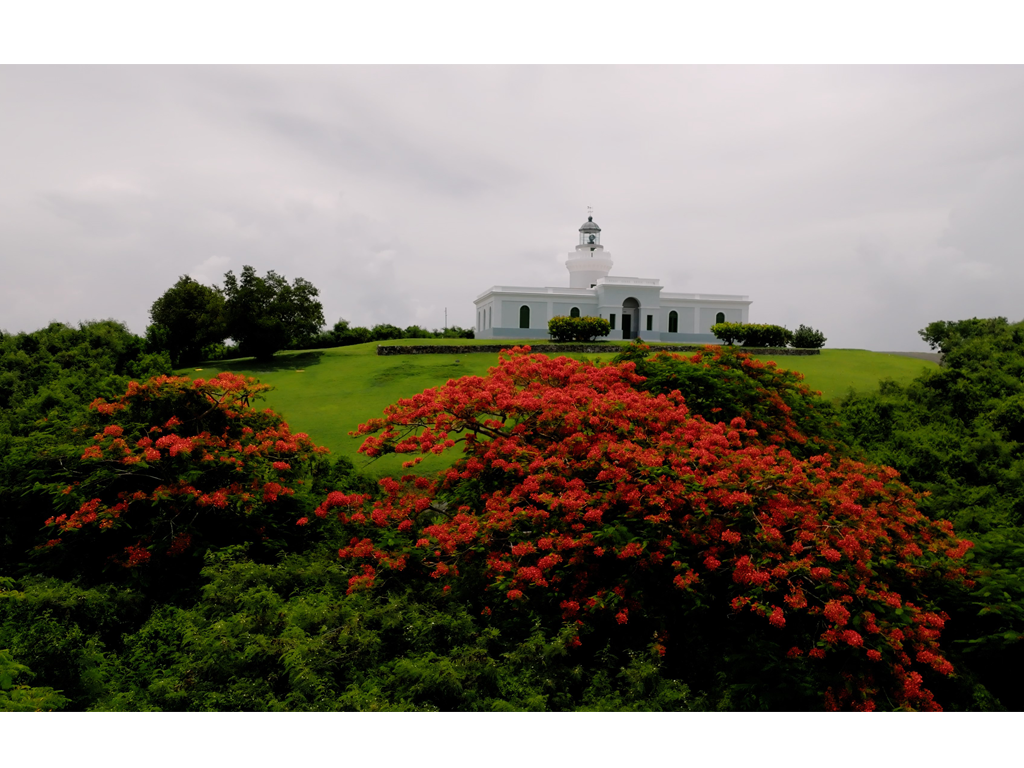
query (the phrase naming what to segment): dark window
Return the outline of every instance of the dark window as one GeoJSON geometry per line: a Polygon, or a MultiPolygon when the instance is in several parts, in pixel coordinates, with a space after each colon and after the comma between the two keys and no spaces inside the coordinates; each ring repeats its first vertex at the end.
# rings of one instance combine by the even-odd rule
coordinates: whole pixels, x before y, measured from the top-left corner
{"type": "Polygon", "coordinates": [[[725,314],[722,312],[720,312],[716,314],[716,324],[719,323],[724,323],[725,321],[725,314]]]}
{"type": "Polygon", "coordinates": [[[613,313],[609,315],[609,321],[610,327],[613,331],[614,330],[616,326],[616,315],[613,313]]]}
{"type": "Polygon", "coordinates": [[[671,333],[678,333],[678,313],[675,311],[670,311],[669,315],[668,326],[668,331],[671,333]]]}
{"type": "Polygon", "coordinates": [[[574,317],[575,318],[580,317],[580,309],[577,307],[572,307],[570,313],[570,317],[574,317]]]}
{"type": "Polygon", "coordinates": [[[653,331],[653,315],[646,315],[646,331],[653,331]]]}
{"type": "Polygon", "coordinates": [[[530,328],[530,308],[525,305],[520,308],[519,327],[522,329],[526,329],[530,328]]]}

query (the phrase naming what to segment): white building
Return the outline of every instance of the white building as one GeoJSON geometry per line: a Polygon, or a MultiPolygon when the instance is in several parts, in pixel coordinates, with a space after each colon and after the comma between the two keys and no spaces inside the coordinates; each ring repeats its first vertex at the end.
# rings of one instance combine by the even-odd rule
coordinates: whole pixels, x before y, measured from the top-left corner
{"type": "Polygon", "coordinates": [[[547,287],[493,286],[475,300],[477,338],[548,338],[548,321],[554,316],[599,316],[609,320],[612,330],[608,338],[632,339],[639,337],[648,341],[716,343],[709,329],[717,322],[748,322],[750,299],[742,295],[672,293],[664,291],[659,279],[610,276],[613,260],[600,243],[601,231],[591,216],[580,228],[580,242],[566,260],[569,277],[569,287],[547,287]]]}

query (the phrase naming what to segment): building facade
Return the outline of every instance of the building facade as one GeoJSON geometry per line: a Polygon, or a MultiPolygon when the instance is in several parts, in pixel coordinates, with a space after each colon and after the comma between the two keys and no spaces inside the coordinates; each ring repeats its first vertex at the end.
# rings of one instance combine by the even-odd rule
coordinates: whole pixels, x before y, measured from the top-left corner
{"type": "Polygon", "coordinates": [[[579,242],[566,260],[569,279],[569,287],[551,287],[493,286],[475,299],[476,317],[476,338],[548,339],[548,321],[555,316],[598,316],[608,320],[612,329],[609,339],[642,339],[649,341],[716,343],[710,327],[718,322],[748,322],[750,301],[746,295],[674,293],[664,291],[658,279],[613,276],[609,274],[613,265],[610,253],[602,248],[600,227],[590,217],[579,229],[579,242]]]}

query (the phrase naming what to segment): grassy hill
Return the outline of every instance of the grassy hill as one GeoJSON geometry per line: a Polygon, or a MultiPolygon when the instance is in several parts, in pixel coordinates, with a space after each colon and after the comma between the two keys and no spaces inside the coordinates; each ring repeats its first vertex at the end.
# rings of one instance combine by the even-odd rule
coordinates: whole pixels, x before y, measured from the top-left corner
{"type": "MultiPolygon", "coordinates": [[[[208,377],[225,370],[250,375],[274,387],[265,400],[268,406],[283,414],[293,430],[306,432],[319,444],[328,446],[334,454],[349,456],[362,468],[379,475],[397,473],[404,457],[386,456],[370,464],[358,452],[360,441],[347,434],[368,419],[380,416],[386,406],[457,377],[483,374],[498,361],[495,353],[376,356],[376,343],[321,350],[279,353],[271,364],[258,364],[252,359],[206,363],[201,369],[184,369],[188,375],[208,377]]],[[[828,398],[839,397],[849,389],[871,390],[884,378],[907,382],[933,363],[866,350],[823,350],[821,356],[785,356],[777,359],[778,365],[802,372],[808,385],[828,398]]],[[[448,465],[450,458],[430,456],[420,466],[419,471],[432,471],[448,465]]],[[[451,340],[403,340],[390,344],[451,344],[451,340]]],[[[614,351],[605,354],[588,356],[592,359],[612,359],[614,351]]],[[[459,340],[467,345],[475,342],[459,340]]],[[[475,343],[494,343],[489,340],[475,343]]]]}

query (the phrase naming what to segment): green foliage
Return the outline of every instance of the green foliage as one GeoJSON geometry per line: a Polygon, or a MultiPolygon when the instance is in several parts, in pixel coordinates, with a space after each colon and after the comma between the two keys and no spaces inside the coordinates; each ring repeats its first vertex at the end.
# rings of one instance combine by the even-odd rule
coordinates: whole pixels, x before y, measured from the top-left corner
{"type": "Polygon", "coordinates": [[[44,520],[54,513],[52,498],[35,484],[47,463],[41,457],[46,454],[56,458],[67,454],[66,446],[77,439],[71,431],[87,418],[87,405],[97,397],[114,397],[125,390],[131,377],[147,377],[171,372],[167,353],[146,354],[144,340],[130,333],[123,324],[110,320],[82,324],[76,329],[56,322],[38,332],[6,335],[0,341],[0,500],[0,573],[13,573],[36,543],[44,520]]]}
{"type": "Polygon", "coordinates": [[[28,712],[51,711],[65,707],[69,701],[60,692],[48,687],[33,687],[23,684],[16,684],[15,679],[20,676],[32,678],[32,672],[27,666],[17,663],[7,649],[0,649],[0,712],[28,712]]]}
{"type": "MultiPolygon", "coordinates": [[[[105,529],[63,532],[77,540],[66,559],[28,558],[45,520],[58,514],[53,498],[73,506],[123,490],[133,468],[107,459],[116,437],[105,429],[158,426],[184,441],[196,436],[165,424],[177,412],[158,396],[127,420],[86,408],[98,397],[108,406],[125,392],[129,380],[170,373],[167,355],[146,355],[146,343],[112,320],[0,337],[0,710],[438,710],[479,711],[566,710],[797,709],[818,707],[823,660],[787,657],[777,629],[747,609],[738,613],[714,598],[708,574],[708,601],[692,605],[666,626],[668,641],[633,610],[626,625],[538,620],[535,608],[481,614],[494,600],[470,572],[449,584],[412,568],[380,573],[375,591],[344,592],[364,572],[353,560],[338,561],[336,545],[352,538],[339,522],[323,520],[318,527],[293,525],[295,515],[311,513],[309,496],[337,492],[378,497],[380,492],[345,459],[311,461],[302,474],[302,492],[286,497],[289,521],[273,521],[260,536],[249,526],[220,528],[203,519],[213,537],[186,555],[188,566],[156,584],[135,568],[101,567],[105,529]],[[92,461],[98,494],[58,494],[92,461]],[[92,445],[104,458],[81,459],[92,445]]],[[[967,593],[941,580],[930,584],[926,599],[951,615],[941,635],[956,675],[924,680],[947,709],[1022,709],[1017,658],[1024,629],[1024,498],[1024,412],[1022,326],[999,319],[932,324],[921,334],[946,356],[944,365],[910,383],[887,382],[874,394],[849,395],[841,404],[850,428],[838,434],[873,461],[894,464],[914,488],[932,493],[917,502],[929,516],[951,520],[976,542],[968,554],[977,585],[967,593]]],[[[636,344],[621,355],[648,379],[637,386],[656,394],[680,390],[692,412],[723,426],[740,417],[761,436],[779,435],[779,453],[808,456],[826,448],[842,454],[832,411],[803,387],[797,376],[734,350],[697,350],[694,356],[653,355],[636,344]]],[[[375,358],[369,348],[327,353],[322,363],[290,356],[266,375],[279,389],[273,404],[289,413],[304,413],[310,429],[329,423],[344,431],[402,396],[487,367],[494,357],[375,358]],[[322,390],[335,393],[332,416],[308,409],[322,390]]],[[[181,479],[202,490],[203,466],[179,452],[181,479]]],[[[842,353],[827,350],[818,361],[838,367],[842,353]]],[[[666,614],[656,592],[643,609],[666,614]]],[[[726,572],[720,588],[735,589],[726,572]]],[[[144,451],[128,439],[131,456],[144,451]]],[[[132,535],[146,531],[141,517],[132,535]]],[[[631,574],[638,585],[650,576],[631,574]]]]}
{"type": "Polygon", "coordinates": [[[781,326],[766,324],[742,323],[719,323],[711,326],[711,333],[728,345],[732,345],[739,341],[744,346],[755,348],[776,347],[785,347],[793,341],[793,332],[781,326]]]}
{"type": "Polygon", "coordinates": [[[745,336],[745,324],[733,322],[722,322],[711,326],[711,332],[725,344],[732,346],[738,342],[742,343],[745,336]]]}
{"type": "Polygon", "coordinates": [[[66,697],[70,708],[82,710],[105,689],[103,668],[106,648],[118,647],[122,633],[135,631],[147,614],[145,602],[136,590],[108,585],[86,588],[53,578],[25,577],[16,583],[8,579],[7,588],[0,590],[0,646],[8,648],[14,657],[34,671],[34,682],[59,690],[66,697]]]}
{"type": "Polygon", "coordinates": [[[370,341],[385,341],[398,339],[406,337],[403,330],[394,325],[385,323],[375,325],[370,331],[370,341]]]}
{"type": "Polygon", "coordinates": [[[349,322],[342,317],[332,328],[306,340],[301,344],[292,345],[294,349],[319,349],[401,339],[473,339],[475,335],[474,330],[453,326],[443,329],[428,330],[417,325],[410,326],[403,330],[391,324],[379,324],[370,329],[358,326],[351,326],[349,322]]]}
{"type": "Polygon", "coordinates": [[[276,564],[258,564],[247,556],[244,548],[229,548],[207,554],[202,594],[191,606],[161,606],[137,631],[127,634],[118,654],[108,654],[102,671],[106,687],[88,707],[100,711],[502,711],[587,709],[646,710],[695,708],[699,703],[682,684],[665,678],[657,655],[617,656],[607,652],[588,659],[569,659],[565,632],[548,633],[536,626],[494,628],[433,582],[396,579],[378,593],[342,594],[353,570],[325,551],[289,555],[276,564]]]}
{"type": "Polygon", "coordinates": [[[146,330],[151,349],[167,349],[175,366],[191,365],[202,359],[204,348],[223,341],[226,335],[224,295],[217,289],[204,286],[185,274],[153,304],[149,313],[153,324],[146,330]]]}
{"type": "Polygon", "coordinates": [[[1024,708],[1024,677],[1017,663],[1024,631],[1024,425],[1024,323],[1008,323],[1005,318],[976,319],[930,323],[920,335],[943,354],[942,366],[925,372],[906,386],[885,381],[876,393],[851,393],[839,404],[847,440],[871,459],[894,466],[912,487],[928,494],[920,501],[921,509],[934,518],[949,520],[976,544],[972,551],[977,585],[967,601],[951,595],[946,610],[952,617],[950,636],[963,655],[963,665],[1009,709],[1024,708]]]}
{"type": "Polygon", "coordinates": [[[645,378],[636,388],[665,396],[676,390],[682,393],[691,412],[711,421],[728,423],[738,417],[760,433],[798,456],[807,457],[826,451],[836,451],[838,434],[835,409],[804,384],[802,373],[778,367],[774,361],[762,361],[734,348],[708,346],[689,355],[657,352],[643,343],[634,342],[615,358],[616,362],[629,361],[635,364],[637,373],[645,378]]]}
{"type": "Polygon", "coordinates": [[[236,278],[232,271],[226,274],[223,292],[226,299],[226,333],[238,344],[240,353],[245,356],[253,356],[262,361],[268,360],[279,350],[302,345],[309,339],[316,336],[325,323],[321,303],[316,299],[319,290],[302,278],[296,278],[291,284],[271,269],[262,279],[251,266],[244,266],[240,277],[236,278]]]}
{"type": "Polygon", "coordinates": [[[371,334],[368,328],[360,327],[350,327],[350,322],[342,318],[335,324],[330,332],[323,334],[324,338],[321,340],[328,342],[325,346],[345,346],[365,343],[371,341],[371,334]]]}
{"type": "Polygon", "coordinates": [[[146,584],[157,586],[189,581],[190,562],[208,548],[252,541],[273,552],[300,537],[288,520],[300,509],[307,483],[323,449],[316,448],[303,433],[294,434],[277,414],[268,409],[258,412],[251,404],[265,387],[242,377],[224,373],[210,380],[158,377],[144,383],[130,382],[126,394],[109,402],[99,397],[90,406],[90,419],[79,427],[73,440],[53,456],[43,456],[38,472],[39,485],[52,493],[58,513],[44,521],[51,537],[39,549],[39,567],[58,574],[73,573],[95,579],[106,569],[124,568],[146,584]]]}
{"type": "Polygon", "coordinates": [[[577,317],[557,316],[549,319],[548,328],[550,337],[557,342],[590,342],[601,336],[606,336],[610,333],[611,328],[608,320],[600,317],[585,316],[577,317]]]}
{"type": "Polygon", "coordinates": [[[796,348],[817,349],[822,348],[827,340],[822,332],[808,326],[801,324],[793,334],[791,341],[792,346],[796,348]]]}
{"type": "Polygon", "coordinates": [[[378,500],[333,491],[302,526],[334,514],[345,527],[339,557],[360,563],[363,570],[348,581],[350,594],[409,571],[439,580],[460,600],[475,600],[497,629],[534,622],[552,631],[562,625],[570,631],[569,648],[610,646],[616,654],[637,653],[654,638],[655,650],[677,666],[682,681],[703,691],[689,660],[726,672],[727,688],[749,684],[747,700],[773,709],[814,707],[870,709],[880,706],[932,709],[939,706],[923,683],[955,672],[937,644],[945,619],[931,595],[964,585],[963,558],[972,543],[957,538],[950,523],[930,521],[917,511],[912,495],[890,468],[865,465],[815,450],[805,461],[786,448],[805,448],[810,402],[791,408],[776,390],[786,391],[797,406],[811,397],[788,376],[736,352],[722,365],[717,346],[689,358],[678,356],[670,361],[699,370],[720,366],[723,384],[752,372],[746,385],[767,407],[753,410],[756,430],[738,415],[727,424],[694,415],[678,389],[656,395],[635,390],[644,383],[631,359],[604,367],[512,349],[486,377],[463,378],[402,401],[361,427],[364,453],[433,454],[463,443],[463,458],[435,477],[384,478],[378,500]]]}

